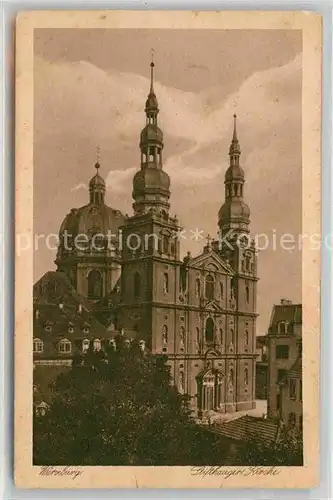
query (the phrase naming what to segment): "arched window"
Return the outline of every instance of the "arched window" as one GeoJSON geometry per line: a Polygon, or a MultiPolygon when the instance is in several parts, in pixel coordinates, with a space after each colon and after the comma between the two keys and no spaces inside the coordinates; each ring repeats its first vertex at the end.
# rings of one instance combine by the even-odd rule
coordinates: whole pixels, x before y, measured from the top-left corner
{"type": "Polygon", "coordinates": [[[196,338],[197,346],[199,349],[200,343],[200,331],[199,327],[196,327],[196,338]]]}
{"type": "Polygon", "coordinates": [[[224,287],[222,282],[220,282],[220,298],[223,299],[224,295],[224,287]]]}
{"type": "Polygon", "coordinates": [[[234,372],[233,368],[230,368],[229,373],[229,386],[233,387],[234,383],[234,372]]]}
{"type": "Polygon", "coordinates": [[[33,341],[33,353],[39,353],[43,352],[44,345],[43,341],[42,341],[38,338],[34,338],[33,341]]]}
{"type": "Polygon", "coordinates": [[[169,284],[168,273],[164,273],[163,280],[163,291],[165,294],[169,292],[169,284]]]}
{"type": "Polygon", "coordinates": [[[184,381],[185,383],[184,376],[184,372],[182,371],[180,371],[179,378],[179,391],[182,392],[184,391],[184,384],[185,386],[184,381]]]}
{"type": "Polygon", "coordinates": [[[163,237],[163,252],[164,254],[168,254],[169,252],[169,237],[165,235],[163,237]]]}
{"type": "Polygon", "coordinates": [[[246,301],[247,305],[249,302],[249,294],[250,296],[249,290],[249,286],[247,286],[245,287],[246,301]]]}
{"type": "Polygon", "coordinates": [[[245,267],[246,271],[250,271],[251,269],[251,257],[250,255],[246,255],[245,258],[245,267]]]}
{"type": "Polygon", "coordinates": [[[134,275],[134,294],[135,298],[139,298],[141,293],[141,282],[140,275],[137,271],[134,275]]]}
{"type": "Polygon", "coordinates": [[[248,330],[245,330],[244,339],[245,346],[246,345],[248,345],[249,341],[249,334],[248,330]]]}
{"type": "Polygon", "coordinates": [[[196,284],[195,289],[196,297],[200,297],[200,293],[201,289],[200,279],[196,279],[196,284]]]}
{"type": "Polygon", "coordinates": [[[221,327],[219,331],[220,335],[220,344],[223,345],[224,341],[223,329],[221,327]]]}
{"type": "Polygon", "coordinates": [[[167,325],[163,325],[162,330],[162,344],[165,346],[167,346],[168,342],[168,329],[167,325]]]}
{"type": "Polygon", "coordinates": [[[235,343],[235,337],[234,330],[232,327],[230,330],[231,343],[234,345],[235,343]]]}
{"type": "Polygon", "coordinates": [[[185,329],[182,325],[180,328],[179,335],[180,333],[180,345],[183,346],[184,346],[185,340],[185,329]]]}
{"type": "Polygon", "coordinates": [[[216,408],[217,402],[217,378],[211,370],[204,375],[202,382],[201,399],[201,406],[203,410],[211,410],[216,408]]]}
{"type": "Polygon", "coordinates": [[[59,352],[62,353],[70,353],[72,349],[72,347],[71,342],[67,339],[62,339],[59,343],[59,352]]]}
{"type": "Polygon", "coordinates": [[[244,373],[244,384],[247,385],[248,385],[249,379],[248,368],[245,368],[244,373]]]}
{"type": "Polygon", "coordinates": [[[231,282],[230,295],[231,299],[235,299],[235,279],[233,278],[232,277],[231,282]]]}
{"type": "Polygon", "coordinates": [[[214,322],[212,318],[207,318],[206,322],[205,335],[206,343],[210,343],[214,341],[214,322]]]}
{"type": "Polygon", "coordinates": [[[207,299],[212,300],[214,297],[214,280],[213,276],[209,275],[206,277],[205,288],[205,294],[207,299]]]}
{"type": "Polygon", "coordinates": [[[91,270],[88,275],[88,297],[91,299],[97,299],[102,298],[103,292],[103,282],[101,273],[97,270],[91,270]]]}

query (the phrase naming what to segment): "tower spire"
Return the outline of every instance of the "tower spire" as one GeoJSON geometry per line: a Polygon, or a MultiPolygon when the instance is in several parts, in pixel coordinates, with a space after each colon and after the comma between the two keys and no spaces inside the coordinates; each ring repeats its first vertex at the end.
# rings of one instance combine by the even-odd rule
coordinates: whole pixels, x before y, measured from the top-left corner
{"type": "Polygon", "coordinates": [[[233,137],[233,141],[237,141],[238,140],[237,137],[237,127],[236,129],[237,125],[237,115],[235,114],[233,115],[234,121],[234,128],[233,137]]]}
{"type": "Polygon", "coordinates": [[[240,147],[237,135],[237,115],[235,114],[233,115],[234,121],[234,126],[233,135],[229,151],[230,159],[230,163],[233,164],[238,164],[239,162],[239,157],[241,153],[240,147]]]}
{"type": "Polygon", "coordinates": [[[153,82],[154,80],[154,65],[155,67],[154,60],[154,49],[151,49],[151,58],[150,69],[151,67],[150,74],[150,95],[155,95],[154,90],[153,82]]]}

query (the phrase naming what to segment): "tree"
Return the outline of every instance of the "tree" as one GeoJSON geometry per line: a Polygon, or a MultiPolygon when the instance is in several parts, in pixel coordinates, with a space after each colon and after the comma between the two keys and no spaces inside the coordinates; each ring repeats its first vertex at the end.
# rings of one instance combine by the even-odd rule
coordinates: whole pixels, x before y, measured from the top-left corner
{"type": "Polygon", "coordinates": [[[67,374],[60,375],[53,386],[53,398],[46,418],[34,416],[34,465],[193,465],[206,463],[211,465],[224,461],[219,439],[196,426],[191,414],[188,396],[181,395],[172,384],[166,356],[155,356],[143,353],[134,341],[130,346],[119,336],[116,340],[116,348],[110,346],[105,354],[103,351],[95,352],[91,347],[84,356],[78,356],[73,359],[72,370],[67,374]]]}
{"type": "Polygon", "coordinates": [[[303,449],[302,436],[297,432],[283,427],[280,431],[277,441],[274,443],[264,441],[260,435],[256,436],[250,436],[241,446],[237,458],[237,464],[239,465],[274,466],[303,466],[303,449]]]}

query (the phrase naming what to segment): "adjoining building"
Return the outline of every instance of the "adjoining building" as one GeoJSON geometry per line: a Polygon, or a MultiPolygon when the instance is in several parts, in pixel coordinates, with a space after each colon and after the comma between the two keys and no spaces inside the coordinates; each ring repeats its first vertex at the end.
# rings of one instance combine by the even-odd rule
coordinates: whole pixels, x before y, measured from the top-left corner
{"type": "Polygon", "coordinates": [[[105,204],[105,182],[99,173],[100,163],[96,164],[97,173],[89,183],[89,203],[78,209],[72,209],[60,227],[60,242],[56,262],[57,272],[73,291],[56,305],[56,313],[45,303],[46,316],[42,313],[43,287],[35,302],[34,341],[36,345],[34,359],[52,357],[55,353],[58,360],[69,359],[73,349],[84,350],[89,342],[99,342],[98,349],[117,331],[144,341],[147,349],[153,353],[165,353],[168,357],[174,382],[179,391],[190,395],[193,409],[201,417],[217,412],[233,412],[255,408],[257,273],[257,257],[254,242],[250,235],[250,210],[244,199],[245,174],[240,164],[241,151],[236,128],[236,114],[224,185],[225,196],[218,214],[219,241],[215,241],[209,238],[201,253],[195,257],[189,254],[181,260],[180,239],[181,224],[178,219],[170,214],[171,181],[169,176],[163,169],[163,133],[158,124],[159,107],[154,88],[154,64],[151,62],[151,85],[145,107],[146,123],[140,135],[140,167],[133,177],[133,214],[127,217],[105,204]],[[49,325],[52,348],[47,352],[46,329],[49,325]],[[76,302],[72,310],[65,298],[75,298],[76,302]],[[228,244],[221,244],[223,238],[228,240],[228,244]]]}
{"type": "Polygon", "coordinates": [[[267,335],[261,335],[256,337],[256,352],[257,356],[256,361],[256,399],[267,399],[268,393],[268,364],[267,341],[267,335]]]}
{"type": "MultiPolygon", "coordinates": [[[[289,413],[287,401],[288,397],[286,386],[284,385],[287,380],[292,380],[296,379],[296,393],[300,394],[301,372],[302,332],[302,304],[293,304],[290,300],[282,299],[280,304],[273,306],[268,335],[268,416],[271,417],[287,419],[286,424],[290,418],[286,415],[289,413]]],[[[297,421],[298,410],[295,409],[295,418],[297,421]]],[[[300,404],[300,412],[302,405],[298,395],[297,400],[300,404]]],[[[294,381],[290,384],[294,387],[294,381]]],[[[290,393],[294,394],[293,388],[290,393]]],[[[291,409],[290,413],[294,413],[291,409]]]]}

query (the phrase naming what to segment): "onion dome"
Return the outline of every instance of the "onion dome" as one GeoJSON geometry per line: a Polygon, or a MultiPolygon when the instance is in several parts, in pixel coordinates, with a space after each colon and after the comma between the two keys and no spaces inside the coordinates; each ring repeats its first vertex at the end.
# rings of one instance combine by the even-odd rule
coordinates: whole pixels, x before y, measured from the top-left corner
{"type": "Polygon", "coordinates": [[[157,125],[147,124],[142,131],[140,135],[140,147],[143,146],[149,142],[150,143],[163,143],[163,133],[162,131],[157,125]]]}
{"type": "Polygon", "coordinates": [[[150,190],[154,190],[169,191],[170,185],[170,178],[168,174],[164,171],[159,169],[148,168],[140,170],[136,173],[133,179],[133,191],[136,195],[143,194],[150,190]]]}
{"type": "Polygon", "coordinates": [[[247,204],[243,200],[239,200],[235,201],[233,200],[223,204],[218,213],[219,221],[231,219],[235,218],[239,219],[248,220],[250,216],[250,210],[247,204]]]}
{"type": "Polygon", "coordinates": [[[97,173],[93,176],[89,183],[89,189],[91,190],[98,187],[106,189],[105,188],[106,185],[104,179],[99,175],[98,170],[100,168],[100,164],[97,162],[95,165],[96,170],[97,168],[97,173]]]}

